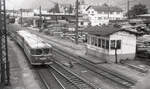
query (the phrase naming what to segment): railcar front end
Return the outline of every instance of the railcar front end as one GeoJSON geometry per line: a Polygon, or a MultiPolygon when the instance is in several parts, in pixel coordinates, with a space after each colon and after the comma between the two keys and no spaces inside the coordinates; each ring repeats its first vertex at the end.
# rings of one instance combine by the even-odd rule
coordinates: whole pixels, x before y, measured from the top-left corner
{"type": "Polygon", "coordinates": [[[45,65],[52,64],[53,58],[52,52],[52,48],[51,47],[49,48],[43,48],[31,49],[31,56],[30,61],[32,65],[45,65]]]}

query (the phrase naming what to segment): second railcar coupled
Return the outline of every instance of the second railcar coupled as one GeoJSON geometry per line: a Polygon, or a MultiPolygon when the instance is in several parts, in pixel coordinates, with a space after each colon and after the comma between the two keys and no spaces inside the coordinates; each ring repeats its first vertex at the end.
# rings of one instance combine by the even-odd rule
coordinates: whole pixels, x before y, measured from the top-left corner
{"type": "Polygon", "coordinates": [[[43,41],[44,40],[34,34],[31,33],[25,30],[22,30],[14,32],[16,33],[14,38],[16,41],[22,48],[24,52],[28,58],[31,64],[34,65],[40,65],[51,64],[53,60],[52,47],[51,45],[43,41]]]}

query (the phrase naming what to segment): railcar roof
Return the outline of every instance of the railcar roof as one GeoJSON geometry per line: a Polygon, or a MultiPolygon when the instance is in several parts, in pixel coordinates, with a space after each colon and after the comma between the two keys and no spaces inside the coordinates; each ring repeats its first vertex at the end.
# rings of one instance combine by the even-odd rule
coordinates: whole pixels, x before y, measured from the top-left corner
{"type": "Polygon", "coordinates": [[[34,34],[33,34],[29,32],[24,30],[19,30],[21,31],[17,31],[17,32],[20,36],[24,38],[24,39],[30,47],[34,49],[43,48],[48,48],[52,46],[47,43],[44,43],[43,39],[42,39],[34,34]]]}

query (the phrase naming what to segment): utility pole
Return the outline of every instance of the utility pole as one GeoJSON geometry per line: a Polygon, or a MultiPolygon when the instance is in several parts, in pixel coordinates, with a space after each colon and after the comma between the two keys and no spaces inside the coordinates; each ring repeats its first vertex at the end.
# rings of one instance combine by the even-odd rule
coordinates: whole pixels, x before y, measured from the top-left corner
{"type": "Polygon", "coordinates": [[[115,60],[116,58],[115,62],[117,65],[118,61],[117,52],[117,47],[115,47],[115,60]]]}
{"type": "Polygon", "coordinates": [[[22,8],[20,9],[21,17],[21,28],[23,23],[22,14],[22,8]]]}
{"type": "Polygon", "coordinates": [[[40,19],[39,25],[41,26],[39,26],[40,30],[39,30],[41,33],[42,29],[42,22],[43,24],[42,19],[42,14],[41,9],[42,9],[40,5],[39,9],[40,19]]]}
{"type": "Polygon", "coordinates": [[[78,43],[78,5],[79,7],[78,3],[79,4],[78,0],[76,0],[76,23],[75,36],[75,41],[77,45],[78,43]]]}
{"type": "Polygon", "coordinates": [[[127,0],[127,11],[128,19],[130,19],[130,15],[129,11],[130,7],[130,2],[131,1],[127,0]]]}
{"type": "Polygon", "coordinates": [[[14,14],[15,12],[13,8],[13,10],[13,16],[14,18],[14,14]]]}
{"type": "Polygon", "coordinates": [[[0,74],[1,78],[1,82],[0,83],[3,87],[5,83],[6,84],[8,84],[6,85],[10,84],[10,83],[9,79],[10,81],[9,75],[10,77],[9,68],[8,53],[7,38],[6,22],[6,5],[5,7],[6,3],[5,5],[5,0],[0,0],[0,66],[1,72],[0,70],[1,76],[0,74]]]}
{"type": "Polygon", "coordinates": [[[110,9],[109,4],[109,0],[108,1],[108,19],[109,21],[110,13],[110,9]]]}

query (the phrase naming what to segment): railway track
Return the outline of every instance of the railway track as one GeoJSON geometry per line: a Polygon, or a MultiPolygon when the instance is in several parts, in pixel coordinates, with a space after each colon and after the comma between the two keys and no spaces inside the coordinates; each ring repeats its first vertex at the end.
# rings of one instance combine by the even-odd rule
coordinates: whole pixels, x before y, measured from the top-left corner
{"type": "Polygon", "coordinates": [[[38,73],[40,78],[46,89],[96,89],[93,87],[89,84],[84,81],[75,75],[71,73],[67,70],[63,68],[63,67],[56,63],[53,64],[49,66],[45,69],[38,69],[37,72],[38,73]]]}
{"type": "Polygon", "coordinates": [[[37,71],[41,80],[44,85],[45,85],[46,89],[64,89],[62,85],[61,87],[61,85],[58,81],[53,75],[51,72],[50,73],[48,69],[40,69],[38,70],[37,71]]]}
{"type": "MultiPolygon", "coordinates": [[[[120,85],[124,86],[125,87],[129,87],[127,88],[134,86],[136,82],[136,81],[131,79],[131,78],[124,76],[123,75],[118,73],[119,72],[115,72],[104,67],[103,66],[99,67],[96,66],[85,59],[79,56],[77,56],[72,54],[59,49],[57,47],[56,48],[54,44],[53,47],[55,47],[55,51],[60,54],[67,58],[71,59],[78,62],[78,63],[87,68],[90,70],[91,70],[96,73],[114,82],[119,84],[120,85]]],[[[43,38],[49,43],[51,43],[48,38],[45,37],[38,34],[37,35],[43,38]]]]}
{"type": "Polygon", "coordinates": [[[95,89],[94,86],[93,86],[90,84],[86,82],[82,79],[80,78],[76,75],[72,73],[68,70],[67,70],[58,63],[55,63],[55,62],[50,66],[56,71],[54,72],[58,74],[59,73],[60,74],[70,82],[72,83],[71,86],[72,87],[73,84],[74,86],[75,84],[76,88],[68,88],[69,89],[95,89]]]}
{"type": "Polygon", "coordinates": [[[59,53],[59,54],[64,56],[65,57],[74,60],[72,61],[76,61],[81,65],[98,74],[116,83],[118,83],[118,84],[128,88],[134,86],[136,82],[136,81],[129,78],[118,73],[108,69],[102,66],[100,67],[98,67],[91,63],[85,59],[79,56],[76,56],[69,53],[67,53],[55,47],[55,52],[59,53]]]}
{"type": "Polygon", "coordinates": [[[64,85],[65,89],[81,89],[79,88],[70,81],[63,76],[55,70],[53,70],[53,74],[55,77],[57,79],[64,85]]]}

